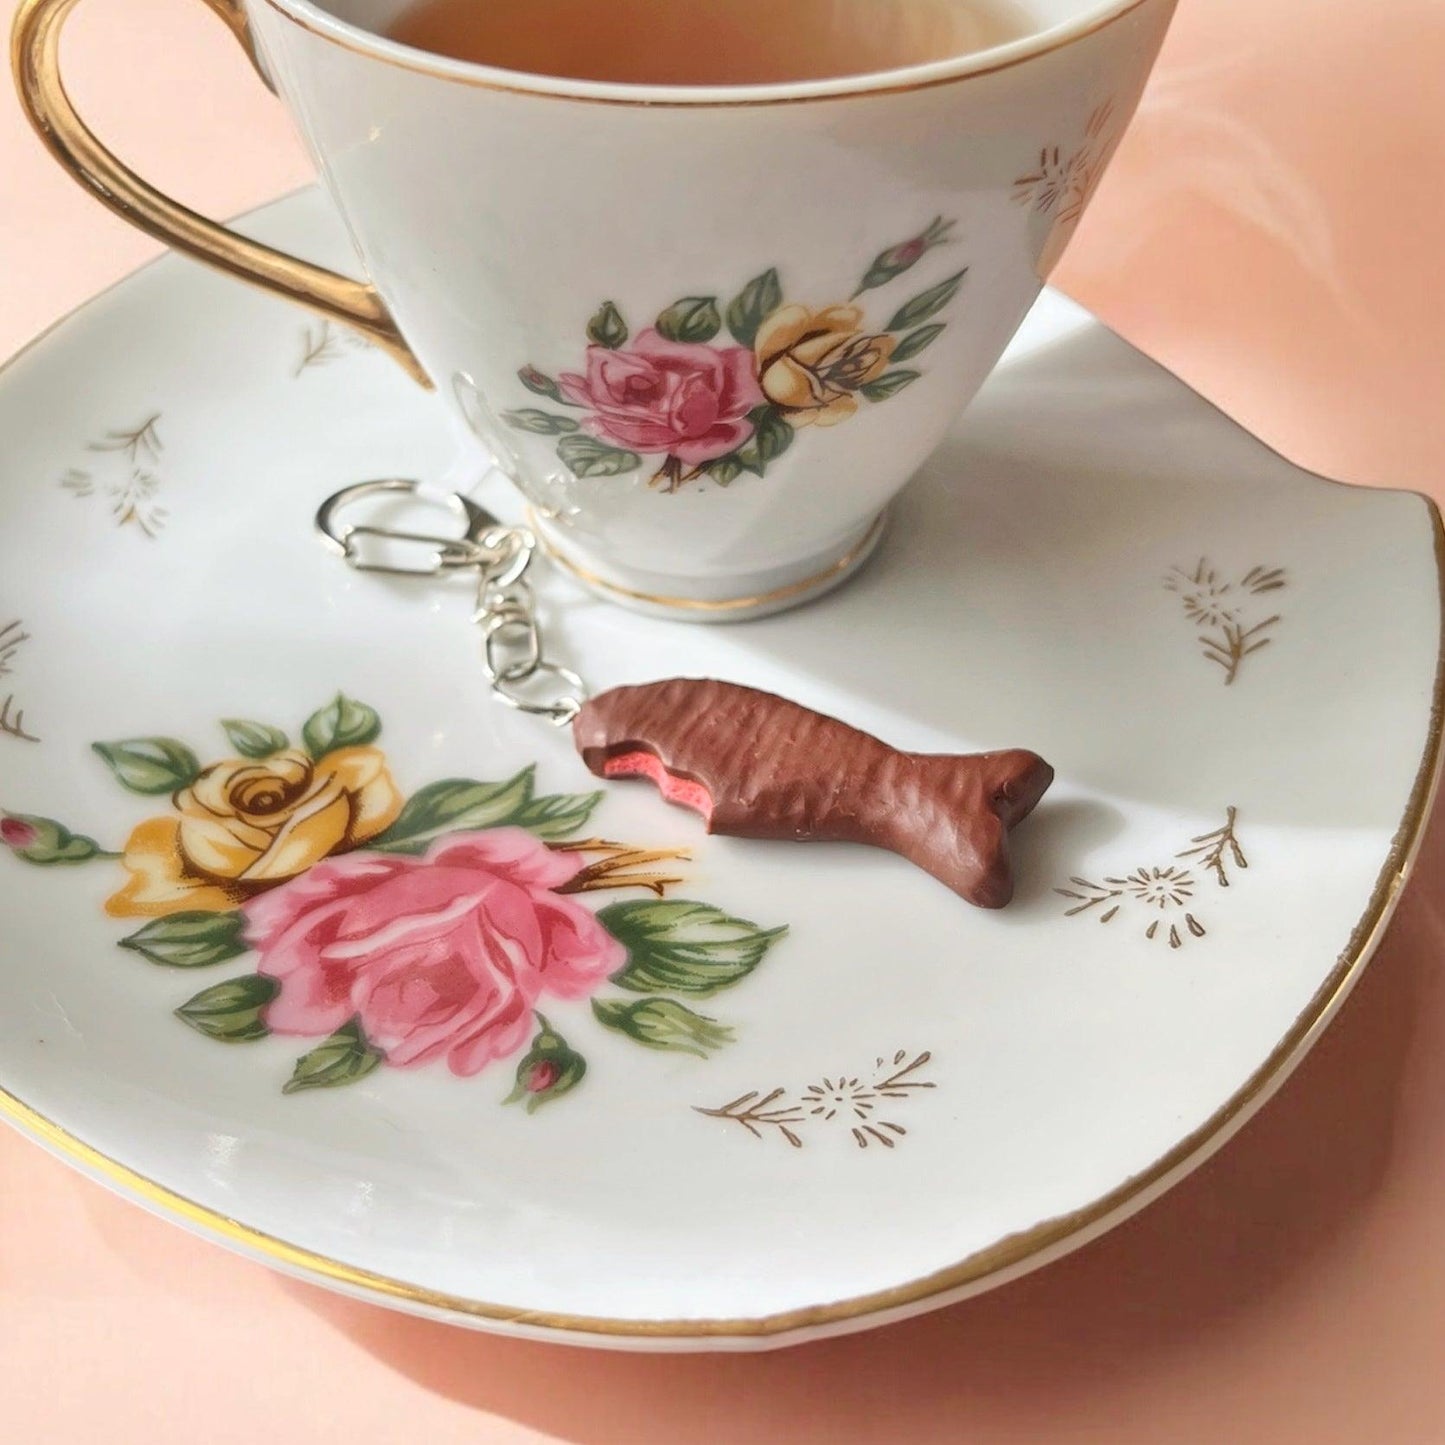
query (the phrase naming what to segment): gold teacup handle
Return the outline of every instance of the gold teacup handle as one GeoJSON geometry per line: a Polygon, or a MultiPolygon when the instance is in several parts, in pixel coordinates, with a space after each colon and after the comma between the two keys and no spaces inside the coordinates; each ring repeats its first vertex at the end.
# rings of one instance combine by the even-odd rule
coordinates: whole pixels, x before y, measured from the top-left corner
{"type": "MultiPolygon", "coordinates": [[[[76,179],[122,218],[181,252],[352,327],[395,359],[422,386],[431,384],[397,328],[375,287],[307,262],[243,236],[192,211],[149,185],[102,144],[76,112],[60,76],[59,45],[62,28],[79,0],[22,0],[13,25],[11,56],[17,90],[25,112],[47,147],[76,179]]],[[[248,25],[239,0],[205,0],[254,56],[248,25]]]]}

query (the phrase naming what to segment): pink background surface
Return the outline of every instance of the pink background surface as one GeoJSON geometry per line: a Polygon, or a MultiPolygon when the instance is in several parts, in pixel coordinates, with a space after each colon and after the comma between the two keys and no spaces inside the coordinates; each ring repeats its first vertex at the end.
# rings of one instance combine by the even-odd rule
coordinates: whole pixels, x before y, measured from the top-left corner
{"type": "MultiPolygon", "coordinates": [[[[1445,830],[1437,816],[1416,876],[1383,947],[1336,1025],[1277,1099],[1222,1154],[1141,1216],[1059,1264],[981,1299],[890,1329],[765,1357],[631,1357],[506,1342],[406,1318],[280,1279],[114,1199],[6,1130],[0,1138],[0,1436],[17,1441],[240,1442],[344,1439],[669,1445],[682,1441],[1166,1442],[1438,1442],[1445,1438],[1445,1378],[1438,1364],[1445,1295],[1445,976],[1445,830]]],[[[1436,460],[1445,442],[1445,296],[1438,257],[1439,185],[1445,166],[1437,77],[1445,70],[1445,12],[1435,0],[1394,0],[1387,12],[1332,0],[1186,0],[1147,102],[1066,262],[1063,281],[1079,298],[1294,459],[1346,479],[1418,486],[1445,500],[1436,460]]],[[[164,187],[216,215],[238,211],[303,181],[309,172],[284,119],[213,18],[182,0],[127,0],[82,11],[69,47],[72,88],[99,131],[164,187]]],[[[86,199],[41,153],[7,93],[0,100],[0,355],[151,254],[155,248],[86,199]]]]}

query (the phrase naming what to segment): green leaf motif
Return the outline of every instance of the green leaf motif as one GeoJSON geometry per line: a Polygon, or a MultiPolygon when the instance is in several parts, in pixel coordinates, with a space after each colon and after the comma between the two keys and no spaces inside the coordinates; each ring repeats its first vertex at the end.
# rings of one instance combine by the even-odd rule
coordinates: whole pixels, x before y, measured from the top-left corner
{"type": "Polygon", "coordinates": [[[946,328],[946,323],[935,323],[921,328],[906,335],[900,340],[893,353],[891,360],[895,363],[913,358],[933,342],[946,328]]]}
{"type": "Polygon", "coordinates": [[[628,338],[628,329],[616,305],[611,300],[605,301],[589,321],[586,329],[589,339],[595,344],[610,349],[615,349],[623,345],[628,338]]]}
{"type": "Polygon", "coordinates": [[[684,297],[665,309],[657,318],[656,329],[665,339],[687,343],[705,343],[717,336],[722,324],[715,297],[684,297]]]}
{"type": "Polygon", "coordinates": [[[267,1036],[269,1030],[262,1016],[265,1008],[280,994],[280,981],[261,974],[250,974],[226,981],[203,990],[175,1010],[176,1016],[203,1035],[224,1042],[252,1041],[267,1036]]]}
{"type": "Polygon", "coordinates": [[[239,911],[219,912],[186,911],[167,915],[149,922],[136,932],[120,940],[118,946],[137,952],[155,964],[182,968],[205,967],[223,962],[249,951],[243,937],[244,917],[239,911]]]}
{"type": "Polygon", "coordinates": [[[591,1005],[595,1016],[604,1026],[624,1034],[651,1048],[689,1053],[705,1059],[710,1052],[733,1041],[733,1030],[670,999],[651,997],[634,1001],[593,999],[591,1005]]]}
{"type": "Polygon", "coordinates": [[[559,435],[578,431],[578,424],[570,418],[551,414],[536,408],[524,408],[502,412],[502,419],[514,428],[538,435],[559,435]]]}
{"type": "Polygon", "coordinates": [[[591,793],[546,795],[528,800],[508,821],[509,825],[523,828],[545,841],[557,841],[574,835],[587,821],[604,796],[600,790],[591,793]]]}
{"type": "Polygon", "coordinates": [[[422,788],[408,800],[394,823],[367,845],[372,850],[419,853],[437,838],[451,832],[491,828],[505,824],[532,799],[534,767],[530,766],[502,782],[482,782],[466,779],[445,779],[422,788]]]}
{"type": "Polygon", "coordinates": [[[770,268],[762,274],[752,279],[728,305],[726,315],[728,330],[738,343],[747,347],[753,347],[759,329],[768,316],[782,305],[782,290],[776,268],[770,268]]]}
{"type": "Polygon", "coordinates": [[[898,248],[893,248],[878,255],[870,265],[854,294],[855,298],[867,290],[874,289],[889,282],[907,268],[891,262],[890,258],[898,248]]]}
{"type": "Polygon", "coordinates": [[[116,855],[107,853],[90,837],[73,833],[59,822],[42,816],[10,813],[0,814],[0,842],[8,846],[15,856],[29,863],[43,866],[80,863],[97,856],[108,857],[116,855]]]}
{"type": "Polygon", "coordinates": [[[252,759],[263,759],[286,748],[289,743],[286,733],[274,727],[248,720],[234,719],[223,719],[221,725],[231,745],[241,756],[252,759]]]}
{"type": "Polygon", "coordinates": [[[745,469],[736,452],[717,458],[705,466],[706,473],[720,486],[726,487],[740,475],[745,469]]]}
{"type": "Polygon", "coordinates": [[[384,1060],[384,1054],[366,1039],[358,1018],[353,1018],[296,1061],[291,1079],[282,1087],[282,1093],[288,1095],[311,1089],[338,1087],[356,1082],[370,1073],[384,1060]]]}
{"type": "Polygon", "coordinates": [[[887,372],[872,382],[866,384],[860,388],[861,394],[871,401],[876,402],[883,401],[896,394],[918,379],[922,373],[906,369],[887,372]]]}
{"type": "Polygon", "coordinates": [[[183,744],[172,738],[155,737],[93,743],[92,748],[108,765],[116,779],[130,791],[145,795],[169,794],[190,785],[200,773],[200,764],[195,754],[183,744]]]}
{"type": "Polygon", "coordinates": [[[916,296],[902,306],[889,321],[885,329],[896,332],[908,330],[928,319],[947,306],[959,289],[968,268],[964,268],[950,277],[916,296]]]}
{"type": "Polygon", "coordinates": [[[795,437],[794,429],[781,412],[774,406],[764,405],[753,409],[748,415],[755,428],[752,438],[733,454],[740,468],[760,477],[764,475],[767,465],[788,449],[795,437]]]}
{"type": "Polygon", "coordinates": [[[557,447],[558,456],[575,475],[581,478],[624,474],[641,466],[641,457],[635,452],[614,447],[585,435],[577,434],[563,437],[557,447]]]}
{"type": "Polygon", "coordinates": [[[367,705],[339,693],[332,702],[311,715],[303,725],[303,740],[307,750],[315,760],[338,749],[369,744],[379,736],[381,729],[380,718],[376,711],[367,705]]]}
{"type": "Polygon", "coordinates": [[[788,932],[786,926],[767,930],[698,901],[643,899],[617,902],[599,911],[599,922],[628,950],[628,961],[611,979],[619,986],[636,993],[671,992],[704,998],[739,982],[759,964],[770,948],[788,932]]]}
{"type": "Polygon", "coordinates": [[[562,394],[557,384],[552,378],[531,365],[521,367],[517,374],[520,381],[531,392],[562,404],[569,404],[562,394]]]}
{"type": "Polygon", "coordinates": [[[502,782],[482,782],[466,779],[448,779],[424,787],[411,797],[394,823],[366,846],[377,851],[420,854],[436,839],[449,833],[507,826],[523,827],[549,842],[568,836],[584,824],[602,797],[602,792],[534,796],[534,766],[530,766],[502,782]]]}
{"type": "Polygon", "coordinates": [[[523,1101],[529,1115],[543,1104],[562,1096],[577,1086],[585,1076],[587,1068],[585,1059],[569,1046],[565,1038],[555,1031],[544,1016],[538,1013],[536,1019],[539,1029],[528,1051],[516,1067],[514,1088],[503,1101],[504,1105],[523,1101]]]}

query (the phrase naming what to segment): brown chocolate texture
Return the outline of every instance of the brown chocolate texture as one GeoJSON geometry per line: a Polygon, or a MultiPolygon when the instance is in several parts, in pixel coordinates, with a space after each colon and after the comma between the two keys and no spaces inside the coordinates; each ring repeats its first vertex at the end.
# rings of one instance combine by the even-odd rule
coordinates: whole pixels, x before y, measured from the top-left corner
{"type": "Polygon", "coordinates": [[[1032,810],[1053,779],[1053,769],[1033,752],[1013,750],[971,755],[933,755],[902,752],[858,729],[767,692],[706,679],[674,679],[610,690],[584,704],[573,725],[575,743],[588,768],[601,777],[655,772],[653,757],[667,774],[662,791],[703,811],[709,832],[740,837],[862,843],[887,849],[911,861],[970,902],[990,909],[1004,906],[1014,894],[1007,831],[1032,810]]]}

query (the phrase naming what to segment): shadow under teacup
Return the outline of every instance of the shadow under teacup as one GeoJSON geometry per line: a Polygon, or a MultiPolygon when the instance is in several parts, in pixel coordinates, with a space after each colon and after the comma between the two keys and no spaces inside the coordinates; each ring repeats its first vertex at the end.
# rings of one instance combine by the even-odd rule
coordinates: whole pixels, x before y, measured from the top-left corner
{"type": "MultiPolygon", "coordinates": [[[[820,596],[862,564],[881,535],[886,505],[933,450],[999,358],[1083,211],[1136,104],[1175,0],[1014,0],[1012,26],[962,54],[877,46],[882,69],[827,75],[868,61],[828,59],[845,35],[821,35],[812,51],[789,31],[798,79],[780,79],[753,0],[747,37],[696,62],[704,79],[725,59],[765,78],[750,84],[639,83],[499,68],[403,45],[384,32],[406,25],[403,0],[210,0],[291,112],[350,230],[369,281],[356,281],[294,258],[200,217],[154,189],[103,147],[75,113],[59,77],[59,35],[77,0],[23,0],[13,33],[16,76],[25,110],[59,160],[113,210],[179,249],[354,328],[442,395],[524,495],[548,550],[594,590],[628,606],[696,621],[756,616],[820,596]]],[[[615,76],[629,48],[600,44],[566,66],[615,76]]],[[[726,23],[729,0],[707,0],[706,15],[726,23]]]]}

